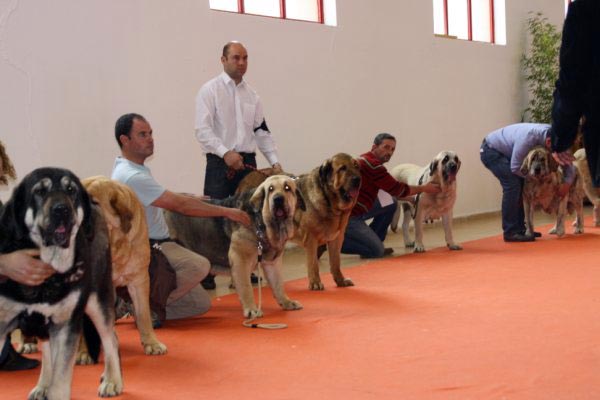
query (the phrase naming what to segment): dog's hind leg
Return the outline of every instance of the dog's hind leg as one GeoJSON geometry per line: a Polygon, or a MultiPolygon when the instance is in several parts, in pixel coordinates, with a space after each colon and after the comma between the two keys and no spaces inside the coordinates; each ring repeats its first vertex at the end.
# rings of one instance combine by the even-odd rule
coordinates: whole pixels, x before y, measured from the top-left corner
{"type": "Polygon", "coordinates": [[[421,207],[418,207],[416,214],[414,218],[415,234],[415,240],[414,253],[421,253],[425,252],[425,248],[423,242],[423,220],[424,218],[421,207]]]}
{"type": "MultiPolygon", "coordinates": [[[[328,242],[327,244],[329,256],[330,270],[335,281],[338,287],[345,287],[354,286],[353,281],[349,278],[344,277],[341,271],[341,259],[340,257],[342,244],[343,244],[345,228],[339,232],[337,237],[333,240],[328,242]]],[[[318,263],[317,266],[318,269],[318,263]]]]}
{"type": "Polygon", "coordinates": [[[583,211],[583,202],[581,198],[580,201],[575,205],[576,217],[574,223],[574,234],[580,234],[584,233],[584,225],[583,218],[584,220],[583,211]]]}
{"type": "Polygon", "coordinates": [[[293,300],[288,297],[283,284],[283,278],[281,269],[282,267],[282,254],[272,262],[263,262],[261,265],[265,273],[268,282],[270,286],[274,297],[283,310],[298,310],[304,308],[300,302],[293,300]]]}
{"type": "Polygon", "coordinates": [[[409,230],[410,222],[413,218],[412,217],[413,208],[410,204],[402,203],[403,217],[402,227],[403,237],[405,247],[411,248],[415,246],[415,242],[411,240],[409,230]]]}
{"type": "Polygon", "coordinates": [[[149,278],[148,274],[144,274],[143,278],[138,279],[134,282],[130,282],[127,287],[129,293],[134,305],[135,320],[140,336],[141,341],[145,354],[150,355],[161,355],[167,353],[167,347],[157,339],[152,325],[151,312],[149,302],[149,278]]]}
{"type": "Polygon", "coordinates": [[[86,307],[86,313],[92,321],[99,334],[104,352],[104,360],[105,366],[98,392],[99,397],[112,397],[120,394],[123,389],[123,384],[118,344],[118,340],[114,328],[115,317],[114,308],[114,295],[105,296],[101,298],[96,293],[92,293],[89,298],[86,307]]]}
{"type": "Polygon", "coordinates": [[[445,238],[447,246],[450,250],[462,250],[462,247],[454,242],[452,228],[452,221],[453,217],[452,210],[447,213],[442,215],[442,221],[445,233],[445,238]]]}
{"type": "Polygon", "coordinates": [[[526,222],[526,235],[530,236],[534,235],[534,227],[533,223],[534,207],[528,202],[530,201],[524,201],[524,211],[526,222]]]}
{"type": "Polygon", "coordinates": [[[565,216],[567,215],[567,211],[568,195],[567,195],[560,201],[557,213],[557,218],[555,228],[555,232],[558,237],[562,237],[565,233],[565,216]]]}
{"type": "Polygon", "coordinates": [[[401,206],[400,208],[401,203],[397,200],[393,200],[396,201],[398,205],[395,211],[390,225],[390,228],[393,232],[397,232],[398,224],[400,216],[401,210],[401,206]]]}
{"type": "Polygon", "coordinates": [[[594,204],[593,209],[593,222],[595,227],[599,227],[600,225],[600,204],[594,204]]]}

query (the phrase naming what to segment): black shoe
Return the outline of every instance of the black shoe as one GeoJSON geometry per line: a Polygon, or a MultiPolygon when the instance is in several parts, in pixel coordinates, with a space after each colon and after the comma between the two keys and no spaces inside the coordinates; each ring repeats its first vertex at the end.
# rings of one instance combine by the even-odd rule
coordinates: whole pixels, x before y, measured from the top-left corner
{"type": "Polygon", "coordinates": [[[535,236],[518,233],[513,234],[505,235],[504,236],[504,241],[507,242],[531,242],[535,240],[535,236]]]}
{"type": "Polygon", "coordinates": [[[258,284],[259,280],[258,276],[256,274],[252,273],[251,272],[251,277],[250,277],[252,285],[253,284],[258,284]]]}
{"type": "Polygon", "coordinates": [[[2,353],[6,352],[6,354],[2,354],[4,361],[0,365],[0,370],[9,371],[16,371],[32,369],[37,367],[41,364],[38,360],[26,358],[17,353],[10,342],[10,339],[7,337],[2,353]]]}
{"type": "Polygon", "coordinates": [[[319,260],[323,254],[327,249],[327,245],[323,244],[324,245],[320,245],[317,250],[317,260],[319,260]]]}
{"type": "Polygon", "coordinates": [[[542,234],[540,232],[534,231],[534,233],[533,233],[535,238],[543,237],[542,236],[542,234]]]}
{"type": "Polygon", "coordinates": [[[215,279],[215,275],[211,274],[208,274],[201,282],[202,287],[207,290],[214,290],[216,287],[215,279]]]}
{"type": "Polygon", "coordinates": [[[383,256],[386,256],[390,255],[394,253],[394,249],[390,247],[388,248],[384,248],[384,251],[383,256]]]}

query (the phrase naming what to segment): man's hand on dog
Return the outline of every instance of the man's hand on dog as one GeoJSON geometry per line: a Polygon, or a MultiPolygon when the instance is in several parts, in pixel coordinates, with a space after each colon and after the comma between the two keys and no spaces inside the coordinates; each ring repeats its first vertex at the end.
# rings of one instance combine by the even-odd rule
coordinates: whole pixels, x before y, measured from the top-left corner
{"type": "Polygon", "coordinates": [[[250,218],[247,213],[239,209],[233,208],[229,208],[226,217],[231,220],[242,224],[248,227],[252,224],[250,218]]]}
{"type": "Polygon", "coordinates": [[[562,152],[554,152],[553,151],[552,156],[559,165],[563,166],[567,165],[571,165],[575,159],[573,155],[568,151],[564,151],[562,152]]]}
{"type": "Polygon", "coordinates": [[[39,250],[35,249],[24,249],[5,254],[0,255],[0,274],[22,284],[32,286],[36,286],[42,283],[55,272],[51,266],[38,259],[39,254],[39,250]]]}

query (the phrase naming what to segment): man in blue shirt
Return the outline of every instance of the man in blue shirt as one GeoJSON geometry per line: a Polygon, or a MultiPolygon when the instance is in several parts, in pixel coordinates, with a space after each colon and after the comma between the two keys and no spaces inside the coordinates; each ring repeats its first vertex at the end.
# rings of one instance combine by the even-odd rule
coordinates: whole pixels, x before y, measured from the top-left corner
{"type": "MultiPolygon", "coordinates": [[[[542,234],[536,232],[531,236],[525,234],[525,228],[522,192],[524,181],[524,177],[520,170],[522,164],[530,150],[537,146],[544,146],[550,149],[551,128],[549,124],[525,123],[517,123],[494,131],[487,135],[481,146],[480,153],[481,161],[499,180],[503,190],[502,203],[502,225],[505,242],[526,242],[533,241],[542,234]]],[[[565,182],[560,186],[559,195],[563,196],[568,193],[569,188],[574,178],[574,170],[572,166],[565,170],[565,182]]]]}

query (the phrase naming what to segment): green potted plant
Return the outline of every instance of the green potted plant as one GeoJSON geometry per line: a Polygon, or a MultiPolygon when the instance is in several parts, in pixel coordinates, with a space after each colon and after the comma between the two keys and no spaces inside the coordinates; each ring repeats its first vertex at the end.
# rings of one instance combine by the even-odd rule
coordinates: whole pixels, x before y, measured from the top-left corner
{"type": "Polygon", "coordinates": [[[522,120],[543,123],[550,123],[554,89],[556,80],[558,76],[561,33],[540,13],[531,13],[527,21],[530,40],[528,50],[522,57],[522,63],[527,84],[530,95],[528,106],[522,114],[522,120]]]}

